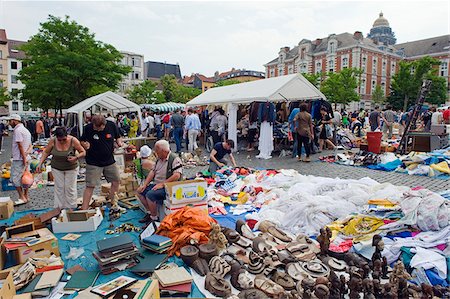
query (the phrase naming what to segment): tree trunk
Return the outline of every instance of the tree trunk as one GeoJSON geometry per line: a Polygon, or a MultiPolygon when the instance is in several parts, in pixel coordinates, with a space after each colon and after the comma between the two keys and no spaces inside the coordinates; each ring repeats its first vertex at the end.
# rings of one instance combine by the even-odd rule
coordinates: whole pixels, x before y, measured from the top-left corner
{"type": "Polygon", "coordinates": [[[403,111],[405,112],[407,111],[408,103],[408,99],[409,101],[408,95],[406,95],[404,96],[403,111]]]}

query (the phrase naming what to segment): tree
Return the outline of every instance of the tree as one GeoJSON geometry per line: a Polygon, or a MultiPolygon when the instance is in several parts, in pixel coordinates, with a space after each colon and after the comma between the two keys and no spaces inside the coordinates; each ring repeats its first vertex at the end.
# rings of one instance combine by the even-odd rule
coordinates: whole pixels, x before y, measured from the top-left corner
{"type": "MultiPolygon", "coordinates": [[[[7,91],[6,87],[3,87],[3,85],[2,83],[0,89],[0,106],[4,106],[6,102],[10,100],[10,96],[7,91]]],[[[1,80],[0,82],[3,83],[1,80]]]]}
{"type": "Polygon", "coordinates": [[[35,106],[45,109],[54,108],[59,110],[77,103],[90,96],[94,95],[101,90],[115,90],[122,77],[130,72],[132,68],[118,64],[122,58],[121,54],[111,45],[95,40],[94,34],[90,32],[88,28],[78,24],[67,16],[63,19],[49,15],[48,20],[40,25],[39,32],[20,48],[25,52],[26,56],[23,62],[28,66],[20,71],[19,78],[25,85],[23,92],[23,98],[28,100],[35,106]]]}
{"type": "Polygon", "coordinates": [[[435,104],[443,103],[447,97],[447,93],[444,79],[438,76],[436,67],[440,65],[440,61],[436,59],[427,56],[413,62],[401,61],[399,65],[399,72],[392,77],[391,90],[391,94],[388,100],[392,105],[397,107],[400,106],[399,100],[403,101],[402,102],[403,109],[405,112],[410,105],[414,104],[421,86],[424,79],[430,79],[432,83],[430,92],[425,101],[435,104]]]}
{"type": "Polygon", "coordinates": [[[156,90],[157,84],[152,81],[148,80],[146,80],[127,91],[128,97],[129,99],[138,104],[142,104],[155,102],[154,95],[154,94],[156,90]]]}
{"type": "Polygon", "coordinates": [[[386,100],[384,92],[381,86],[377,84],[372,94],[372,101],[379,104],[383,104],[385,101],[386,100]]]}
{"type": "Polygon", "coordinates": [[[200,94],[201,94],[201,90],[196,88],[184,86],[178,83],[176,95],[176,100],[174,101],[178,102],[185,103],[194,98],[200,94]]]}
{"type": "Polygon", "coordinates": [[[228,86],[230,85],[239,84],[247,81],[241,81],[234,79],[228,79],[226,80],[220,80],[215,83],[214,87],[228,86]]]}
{"type": "Polygon", "coordinates": [[[322,80],[322,73],[318,73],[314,74],[303,73],[302,76],[306,79],[317,88],[319,88],[320,84],[322,80]]]}
{"type": "Polygon", "coordinates": [[[330,102],[334,103],[336,108],[337,103],[341,104],[346,105],[351,102],[359,100],[359,96],[355,89],[359,86],[358,80],[358,76],[362,73],[361,70],[353,68],[344,69],[338,73],[328,73],[328,77],[321,85],[321,90],[330,102]]]}
{"type": "Polygon", "coordinates": [[[178,85],[176,78],[173,74],[169,75],[164,75],[161,79],[161,83],[163,87],[163,93],[165,98],[167,102],[176,102],[177,93],[178,85]]]}

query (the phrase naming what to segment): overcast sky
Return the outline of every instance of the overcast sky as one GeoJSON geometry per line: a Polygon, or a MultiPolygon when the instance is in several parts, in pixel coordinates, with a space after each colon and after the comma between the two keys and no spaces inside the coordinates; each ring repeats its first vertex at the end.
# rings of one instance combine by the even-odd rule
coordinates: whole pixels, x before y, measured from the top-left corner
{"type": "Polygon", "coordinates": [[[0,28],[5,28],[9,39],[26,40],[38,31],[39,23],[45,21],[49,14],[61,17],[68,15],[77,22],[89,28],[95,34],[97,39],[113,45],[118,49],[143,54],[146,60],[180,64],[182,75],[188,75],[195,72],[210,76],[217,70],[221,72],[229,70],[233,67],[264,71],[263,65],[278,56],[279,49],[283,46],[293,47],[304,38],[312,40],[319,37],[326,37],[332,33],[362,31],[366,36],[381,10],[390,23],[399,43],[448,34],[450,30],[450,1],[387,1],[365,2],[336,1],[328,2],[321,1],[263,2],[135,2],[117,1],[91,2],[75,1],[71,2],[11,1],[0,0],[0,28]]]}

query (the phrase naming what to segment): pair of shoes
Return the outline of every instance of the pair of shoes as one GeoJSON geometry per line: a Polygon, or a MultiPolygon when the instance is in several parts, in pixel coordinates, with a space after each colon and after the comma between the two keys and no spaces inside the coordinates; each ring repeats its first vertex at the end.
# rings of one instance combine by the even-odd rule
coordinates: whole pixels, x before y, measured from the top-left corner
{"type": "Polygon", "coordinates": [[[144,217],[137,222],[141,223],[148,223],[152,221],[152,219],[151,215],[147,213],[145,216],[146,217],[144,217]]]}

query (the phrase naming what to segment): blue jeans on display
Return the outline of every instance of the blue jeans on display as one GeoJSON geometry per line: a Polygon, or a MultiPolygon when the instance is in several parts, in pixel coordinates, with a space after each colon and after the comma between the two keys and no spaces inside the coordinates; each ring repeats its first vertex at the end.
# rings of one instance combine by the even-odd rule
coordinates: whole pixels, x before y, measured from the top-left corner
{"type": "Polygon", "coordinates": [[[173,131],[173,135],[176,145],[176,152],[180,152],[182,147],[182,143],[181,145],[183,133],[183,128],[179,127],[175,127],[173,131]]]}

